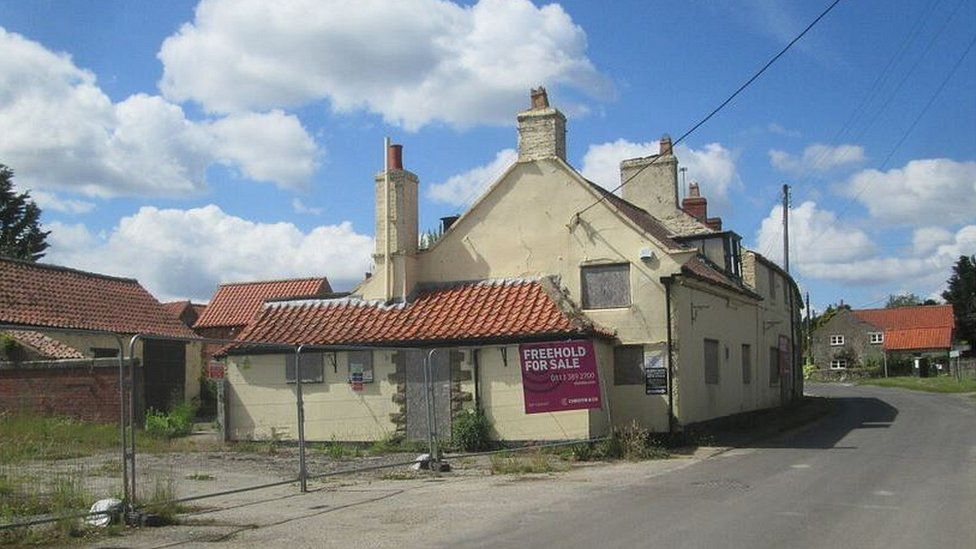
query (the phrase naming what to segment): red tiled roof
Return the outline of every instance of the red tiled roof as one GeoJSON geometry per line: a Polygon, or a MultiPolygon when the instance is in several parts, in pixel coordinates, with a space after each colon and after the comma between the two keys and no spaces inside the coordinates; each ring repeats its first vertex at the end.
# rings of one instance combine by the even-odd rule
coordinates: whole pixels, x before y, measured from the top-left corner
{"type": "Polygon", "coordinates": [[[167,312],[159,302],[135,280],[113,277],[50,265],[0,258],[0,323],[63,328],[102,330],[127,334],[141,333],[177,337],[195,337],[192,331],[167,312]]]}
{"type": "Polygon", "coordinates": [[[194,328],[203,328],[237,326],[244,326],[251,322],[265,300],[294,298],[296,299],[326,297],[331,293],[331,286],[325,277],[311,278],[240,283],[229,283],[220,285],[206,309],[194,325],[194,328]]]}
{"type": "Polygon", "coordinates": [[[522,339],[532,337],[557,337],[586,335],[613,336],[611,332],[593,325],[549,278],[536,280],[491,280],[458,284],[423,291],[410,304],[389,306],[351,298],[267,304],[256,321],[243,330],[238,339],[273,343],[333,345],[340,344],[374,345],[450,341],[454,342],[491,340],[498,341],[522,339]]]}
{"type": "Polygon", "coordinates": [[[950,348],[955,323],[952,306],[948,305],[921,306],[878,309],[855,310],[851,312],[859,319],[884,331],[884,348],[890,350],[900,350],[950,348]]]}
{"type": "Polygon", "coordinates": [[[21,344],[34,350],[39,354],[41,358],[58,359],[81,359],[86,357],[81,351],[37,331],[17,330],[0,331],[1,333],[12,338],[21,344]]]}
{"type": "Polygon", "coordinates": [[[945,349],[951,348],[952,342],[952,328],[946,327],[936,327],[934,328],[922,328],[898,330],[888,330],[884,332],[884,340],[883,345],[886,350],[945,349]]]}
{"type": "Polygon", "coordinates": [[[891,330],[930,327],[954,327],[954,319],[952,305],[943,305],[921,306],[875,309],[852,310],[853,314],[862,320],[885,330],[891,330]]]}

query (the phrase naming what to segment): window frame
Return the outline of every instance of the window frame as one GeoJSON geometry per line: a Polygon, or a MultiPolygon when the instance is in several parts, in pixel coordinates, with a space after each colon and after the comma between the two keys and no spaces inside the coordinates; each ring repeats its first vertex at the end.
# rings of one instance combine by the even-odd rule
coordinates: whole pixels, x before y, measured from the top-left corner
{"type": "Polygon", "coordinates": [[[644,386],[646,381],[643,367],[644,355],[644,345],[616,345],[613,350],[613,382],[614,386],[632,386],[637,385],[644,386]],[[635,361],[633,364],[623,364],[624,358],[628,358],[635,361]],[[625,357],[628,353],[634,353],[635,356],[625,357]]]}
{"type": "Polygon", "coordinates": [[[869,344],[876,345],[884,343],[884,332],[869,332],[869,344]]]}
{"type": "MultiPolygon", "coordinates": [[[[301,354],[301,363],[299,369],[302,375],[302,384],[318,384],[325,383],[325,352],[309,352],[301,354]],[[309,372],[309,368],[312,368],[312,375],[307,375],[309,372]],[[314,371],[317,367],[318,372],[314,371]]],[[[296,384],[295,363],[295,353],[289,353],[284,355],[284,372],[286,384],[296,384]]]]}
{"type": "Polygon", "coordinates": [[[703,338],[703,378],[706,385],[720,385],[721,380],[720,367],[721,363],[720,350],[720,341],[715,339],[703,338]],[[709,360],[709,348],[710,344],[714,344],[714,362],[713,375],[710,375],[709,360]]]}
{"type": "Polygon", "coordinates": [[[847,359],[832,359],[828,369],[833,370],[843,370],[847,369],[847,359]],[[836,367],[835,364],[839,364],[836,367]]]}
{"type": "Polygon", "coordinates": [[[846,337],[842,334],[831,334],[829,337],[829,342],[830,346],[843,346],[846,342],[846,337]]]}
{"type": "Polygon", "coordinates": [[[604,263],[585,265],[580,265],[580,299],[581,307],[585,310],[622,309],[631,307],[633,302],[632,290],[630,276],[630,268],[631,266],[629,262],[619,262],[617,263],[604,263]],[[587,271],[591,272],[595,272],[599,270],[609,271],[615,268],[622,269],[626,286],[626,303],[595,304],[591,303],[590,294],[590,288],[586,278],[587,271]]]}

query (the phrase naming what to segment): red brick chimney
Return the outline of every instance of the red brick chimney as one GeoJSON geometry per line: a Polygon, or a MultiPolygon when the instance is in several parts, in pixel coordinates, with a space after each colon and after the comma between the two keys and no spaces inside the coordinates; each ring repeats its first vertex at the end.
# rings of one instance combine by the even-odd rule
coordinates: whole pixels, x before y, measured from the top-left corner
{"type": "MultiPolygon", "coordinates": [[[[689,187],[689,195],[682,200],[682,210],[710,228],[716,231],[722,231],[722,221],[720,217],[707,218],[707,199],[701,196],[699,184],[696,182],[692,182],[689,187]]],[[[664,145],[662,140],[662,150],[664,145]]],[[[668,144],[670,147],[670,139],[668,144]]]]}
{"type": "Polygon", "coordinates": [[[403,146],[400,144],[391,144],[387,151],[387,162],[390,170],[403,170],[403,154],[402,156],[403,146]]]}

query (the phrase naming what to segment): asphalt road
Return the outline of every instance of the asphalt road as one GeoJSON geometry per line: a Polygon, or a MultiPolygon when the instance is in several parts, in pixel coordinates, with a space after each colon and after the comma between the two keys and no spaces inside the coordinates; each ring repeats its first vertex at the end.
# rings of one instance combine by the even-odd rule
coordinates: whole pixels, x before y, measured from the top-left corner
{"type": "Polygon", "coordinates": [[[831,548],[976,548],[976,406],[971,398],[882,388],[814,384],[807,393],[836,398],[838,412],[804,429],[745,448],[738,448],[683,469],[612,490],[595,490],[571,501],[560,501],[544,509],[523,512],[516,521],[473,537],[459,536],[448,545],[488,547],[581,547],[769,548],[778,547],[831,548]]]}

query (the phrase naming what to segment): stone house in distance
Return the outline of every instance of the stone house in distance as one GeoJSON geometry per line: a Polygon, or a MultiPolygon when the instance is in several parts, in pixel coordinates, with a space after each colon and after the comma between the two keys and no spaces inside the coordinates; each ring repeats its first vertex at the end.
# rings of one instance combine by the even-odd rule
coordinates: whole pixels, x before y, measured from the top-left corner
{"type": "Polygon", "coordinates": [[[840,310],[829,320],[812,333],[811,338],[814,364],[822,370],[839,370],[870,366],[884,367],[885,363],[925,357],[946,364],[952,344],[955,322],[951,305],[932,305],[886,309],[840,310]]]}
{"type": "MultiPolygon", "coordinates": [[[[374,440],[398,432],[413,438],[426,431],[421,368],[425,354],[432,356],[438,434],[449,433],[452,418],[468,409],[480,408],[492,422],[495,437],[512,441],[592,438],[634,421],[658,433],[735,413],[783,405],[802,393],[796,349],[800,298],[794,281],[771,261],[742,247],[739,236],[707,213],[707,201],[697,189],[679,204],[676,159],[668,137],[661,139],[659,154],[621,162],[621,179],[628,181],[620,197],[585,179],[566,160],[566,120],[541,89],[532,92],[530,109],[518,114],[519,159],[427,249],[418,249],[418,177],[404,168],[400,145],[389,147],[386,168],[374,177],[376,208],[374,272],[345,298],[267,302],[240,335],[241,339],[297,344],[358,346],[355,350],[308,352],[300,365],[308,440],[374,440]],[[531,407],[538,390],[530,371],[538,356],[570,356],[591,348],[601,394],[587,399],[564,399],[562,404],[590,403],[554,411],[531,407]]],[[[294,357],[239,346],[227,350],[227,426],[231,438],[296,437],[294,357]]]]}

